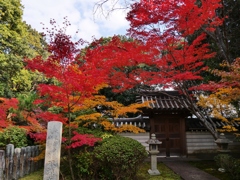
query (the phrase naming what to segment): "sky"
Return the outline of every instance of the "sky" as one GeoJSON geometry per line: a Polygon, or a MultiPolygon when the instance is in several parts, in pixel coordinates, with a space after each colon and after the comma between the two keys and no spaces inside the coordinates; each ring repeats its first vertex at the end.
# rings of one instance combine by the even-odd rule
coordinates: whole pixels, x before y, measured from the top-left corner
{"type": "MultiPolygon", "coordinates": [[[[107,37],[119,34],[123,35],[126,34],[126,30],[129,26],[129,22],[125,19],[127,11],[115,11],[106,19],[99,11],[94,14],[94,4],[100,0],[22,0],[22,5],[24,6],[23,13],[23,19],[26,23],[31,25],[35,29],[40,32],[44,32],[43,27],[51,27],[49,23],[51,19],[56,19],[57,24],[61,26],[65,16],[70,21],[71,25],[67,30],[67,34],[71,35],[72,37],[77,39],[81,38],[89,42],[94,38],[107,37]],[[74,33],[78,31],[78,34],[74,33]]],[[[111,2],[105,6],[111,6],[111,2]]]]}

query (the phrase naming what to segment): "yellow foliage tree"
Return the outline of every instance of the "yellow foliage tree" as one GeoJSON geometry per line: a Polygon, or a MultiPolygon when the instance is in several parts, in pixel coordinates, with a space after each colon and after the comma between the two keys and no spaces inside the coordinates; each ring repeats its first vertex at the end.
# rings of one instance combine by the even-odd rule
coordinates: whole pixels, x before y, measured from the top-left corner
{"type": "MultiPolygon", "coordinates": [[[[227,62],[222,63],[221,65],[225,70],[213,70],[212,73],[217,76],[218,76],[222,77],[219,83],[210,83],[210,87],[214,90],[213,93],[207,96],[201,95],[199,99],[198,105],[204,108],[207,108],[212,117],[219,119],[228,124],[218,131],[226,131],[230,132],[233,131],[237,131],[237,130],[234,126],[233,122],[239,122],[240,120],[240,106],[239,102],[240,98],[240,58],[237,58],[232,64],[228,64],[227,62]]],[[[239,136],[240,134],[236,134],[239,136]]]]}
{"type": "Polygon", "coordinates": [[[133,113],[134,114],[140,112],[141,112],[141,108],[145,107],[149,104],[147,102],[144,104],[139,104],[135,103],[128,106],[124,106],[123,104],[116,102],[118,101],[113,101],[109,102],[105,96],[100,95],[96,95],[92,98],[86,99],[81,106],[75,106],[73,110],[73,112],[78,112],[82,111],[83,112],[89,110],[94,110],[92,111],[88,111],[90,113],[85,113],[77,116],[74,122],[75,125],[83,124],[85,126],[93,125],[93,124],[102,126],[105,131],[118,132],[135,132],[133,133],[145,132],[144,130],[132,125],[123,125],[117,128],[114,124],[114,119],[116,118],[123,117],[127,117],[128,112],[129,113],[133,113]],[[100,111],[95,111],[96,107],[98,109],[103,109],[100,111]]]}
{"type": "Polygon", "coordinates": [[[222,131],[226,131],[230,132],[233,131],[237,131],[233,124],[234,121],[238,121],[239,119],[236,112],[236,108],[231,104],[231,98],[229,97],[223,98],[227,95],[225,93],[229,91],[230,93],[232,88],[220,88],[222,89],[218,89],[216,93],[211,94],[208,96],[201,95],[199,98],[198,105],[204,108],[208,109],[210,116],[221,120],[227,124],[225,127],[224,125],[222,129],[219,129],[220,133],[222,131]]]}

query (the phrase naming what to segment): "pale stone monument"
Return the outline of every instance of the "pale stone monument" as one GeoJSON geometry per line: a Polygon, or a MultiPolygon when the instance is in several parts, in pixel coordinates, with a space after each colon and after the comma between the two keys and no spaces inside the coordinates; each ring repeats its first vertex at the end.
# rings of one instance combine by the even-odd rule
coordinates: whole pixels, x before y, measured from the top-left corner
{"type": "Polygon", "coordinates": [[[48,123],[47,133],[46,148],[45,154],[44,173],[44,180],[59,180],[60,166],[60,155],[61,151],[62,131],[62,122],[52,121],[48,123]]]}

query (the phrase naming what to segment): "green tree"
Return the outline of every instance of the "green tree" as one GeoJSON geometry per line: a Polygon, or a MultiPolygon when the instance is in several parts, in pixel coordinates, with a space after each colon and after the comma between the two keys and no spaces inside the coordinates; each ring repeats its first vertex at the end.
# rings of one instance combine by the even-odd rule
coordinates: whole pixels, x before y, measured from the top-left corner
{"type": "MultiPolygon", "coordinates": [[[[21,76],[24,65],[23,59],[26,57],[32,58],[39,54],[44,55],[44,41],[43,36],[33,29],[22,20],[23,8],[20,0],[0,0],[0,96],[10,97],[15,96],[16,92],[24,90],[29,90],[29,86],[22,85],[28,88],[22,89],[16,89],[16,84],[14,84],[19,75],[21,76]]],[[[31,74],[29,72],[27,80],[32,80],[31,74]]],[[[22,81],[23,84],[26,81],[22,81]]]]}
{"type": "MultiPolygon", "coordinates": [[[[208,67],[212,69],[222,69],[222,67],[218,64],[222,64],[223,60],[227,62],[229,65],[233,62],[235,58],[240,57],[240,53],[239,49],[240,43],[240,35],[239,22],[240,16],[239,12],[240,6],[240,1],[232,0],[222,0],[221,2],[222,8],[217,9],[217,15],[224,20],[221,26],[218,26],[214,32],[209,31],[204,27],[195,32],[193,36],[189,36],[188,40],[191,42],[191,41],[197,37],[200,33],[205,32],[208,34],[206,40],[210,45],[212,51],[216,52],[216,56],[210,60],[209,60],[205,62],[208,67]]],[[[206,73],[203,75],[205,82],[208,82],[208,80],[213,80],[215,81],[220,79],[210,73],[206,73]]],[[[201,6],[201,1],[197,1],[199,2],[199,6],[201,6]]]]}
{"type": "Polygon", "coordinates": [[[232,0],[223,0],[221,1],[222,7],[217,12],[217,13],[220,18],[224,18],[223,24],[217,28],[216,32],[214,34],[212,33],[208,35],[212,38],[213,43],[212,48],[214,46],[216,50],[217,54],[217,57],[228,62],[229,64],[233,62],[235,58],[240,56],[239,46],[240,44],[240,37],[239,20],[240,16],[239,11],[240,5],[240,1],[232,0]]]}

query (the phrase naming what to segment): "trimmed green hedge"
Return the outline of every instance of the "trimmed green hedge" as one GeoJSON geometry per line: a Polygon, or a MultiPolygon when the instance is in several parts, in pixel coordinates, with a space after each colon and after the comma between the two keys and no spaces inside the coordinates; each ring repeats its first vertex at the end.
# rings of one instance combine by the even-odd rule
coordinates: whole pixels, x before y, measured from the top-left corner
{"type": "Polygon", "coordinates": [[[24,129],[20,128],[16,126],[12,126],[7,128],[2,132],[0,132],[0,146],[6,146],[8,144],[13,144],[15,148],[20,147],[24,147],[28,145],[27,142],[28,142],[27,137],[27,131],[24,129]]]}
{"type": "Polygon", "coordinates": [[[144,161],[147,156],[147,154],[144,146],[143,146],[137,141],[130,138],[124,137],[118,135],[106,139],[101,145],[96,147],[93,152],[94,168],[95,179],[114,180],[121,180],[134,179],[135,176],[140,164],[144,161]]]}

